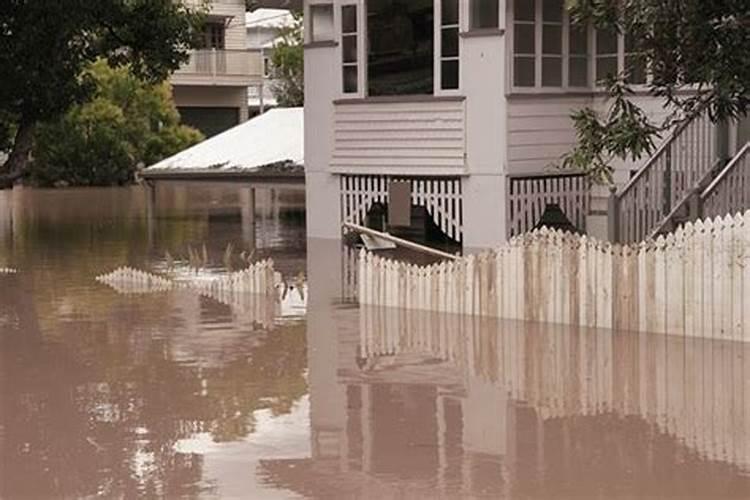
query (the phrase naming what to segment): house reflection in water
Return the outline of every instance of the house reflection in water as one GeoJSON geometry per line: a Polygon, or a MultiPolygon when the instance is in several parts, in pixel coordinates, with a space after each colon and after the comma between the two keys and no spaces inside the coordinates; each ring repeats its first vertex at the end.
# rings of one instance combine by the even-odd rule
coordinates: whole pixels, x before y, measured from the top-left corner
{"type": "Polygon", "coordinates": [[[267,482],[312,497],[402,498],[439,497],[569,497],[598,496],[607,491],[607,497],[746,497],[750,488],[750,344],[516,323],[396,310],[382,310],[335,306],[341,274],[333,257],[337,250],[325,242],[308,242],[308,268],[312,293],[308,316],[308,350],[313,458],[263,461],[260,473],[267,482]]]}

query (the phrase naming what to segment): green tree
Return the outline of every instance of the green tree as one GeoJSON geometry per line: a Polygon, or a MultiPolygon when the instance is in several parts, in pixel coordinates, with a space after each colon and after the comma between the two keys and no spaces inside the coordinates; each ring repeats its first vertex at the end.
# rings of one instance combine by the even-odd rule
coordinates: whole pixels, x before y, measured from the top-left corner
{"type": "Polygon", "coordinates": [[[304,61],[303,38],[303,22],[301,13],[297,11],[291,11],[295,22],[290,26],[279,29],[279,40],[275,43],[272,58],[272,76],[274,80],[271,89],[280,107],[298,107],[304,105],[304,61]]]}
{"type": "Polygon", "coordinates": [[[113,68],[101,59],[84,72],[84,78],[95,83],[93,98],[87,103],[74,105],[61,119],[38,125],[33,152],[34,159],[29,168],[30,177],[35,184],[47,186],[63,183],[70,185],[120,185],[132,182],[137,166],[152,164],[201,140],[202,136],[197,130],[179,124],[179,116],[171,96],[171,89],[168,83],[152,84],[139,78],[126,67],[113,68]]]}
{"type": "Polygon", "coordinates": [[[0,5],[0,65],[3,69],[3,82],[0,86],[0,118],[13,127],[0,127],[0,132],[13,134],[6,147],[10,154],[0,170],[0,185],[10,183],[24,175],[33,140],[36,125],[43,120],[53,120],[62,115],[73,105],[87,101],[95,89],[93,83],[83,70],[99,58],[105,58],[113,67],[128,65],[136,75],[153,82],[163,80],[186,60],[194,41],[193,33],[203,19],[203,9],[193,10],[174,0],[3,0],[0,5]]]}
{"type": "Polygon", "coordinates": [[[611,160],[615,158],[636,160],[653,152],[656,137],[676,124],[705,111],[715,123],[747,116],[750,99],[750,3],[746,0],[566,0],[574,22],[581,24],[591,23],[599,29],[607,29],[627,34],[634,42],[634,50],[648,67],[651,76],[647,85],[649,94],[663,100],[664,106],[671,111],[661,123],[651,123],[644,112],[631,101],[632,89],[626,84],[629,75],[623,74],[608,82],[610,102],[608,111],[602,115],[589,108],[576,112],[573,117],[578,139],[578,145],[562,159],[562,167],[584,171],[598,182],[612,184],[611,160]]]}

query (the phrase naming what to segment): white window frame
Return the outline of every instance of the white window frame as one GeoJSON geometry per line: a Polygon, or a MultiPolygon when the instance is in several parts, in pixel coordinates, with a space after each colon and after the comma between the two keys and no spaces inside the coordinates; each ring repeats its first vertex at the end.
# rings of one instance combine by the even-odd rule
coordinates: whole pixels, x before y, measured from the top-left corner
{"type": "Polygon", "coordinates": [[[433,95],[438,96],[443,96],[460,95],[462,87],[462,64],[461,60],[462,48],[461,34],[462,30],[462,21],[466,19],[463,13],[462,4],[467,2],[458,1],[458,23],[455,25],[442,25],[442,0],[433,0],[434,12],[434,48],[433,52],[434,62],[433,95]],[[458,87],[455,89],[442,89],[442,60],[458,60],[458,87]],[[445,28],[455,28],[458,33],[458,57],[443,58],[442,53],[442,30],[445,28]]]}
{"type": "MultiPolygon", "coordinates": [[[[340,98],[364,98],[368,96],[367,91],[368,86],[367,75],[368,64],[367,53],[368,34],[367,29],[367,0],[337,0],[334,5],[334,29],[336,34],[337,48],[337,65],[340,75],[338,79],[338,94],[340,98]],[[341,8],[348,5],[353,5],[357,7],[358,77],[358,91],[354,93],[343,93],[343,48],[341,8]]],[[[442,18],[442,0],[433,0],[433,45],[433,96],[457,96],[461,95],[463,85],[462,70],[462,55],[463,51],[461,33],[465,31],[468,24],[468,2],[464,0],[458,0],[459,6],[458,38],[459,50],[458,60],[459,62],[458,89],[442,89],[442,48],[441,44],[442,18]]],[[[311,4],[325,4],[331,1],[310,0],[306,5],[307,10],[311,4]]],[[[500,22],[504,16],[499,12],[500,22]]],[[[409,94],[402,97],[408,98],[409,94]]]]}
{"type": "MultiPolygon", "coordinates": [[[[588,26],[587,44],[588,78],[588,83],[587,87],[573,86],[569,85],[570,38],[569,40],[571,22],[567,8],[563,15],[562,44],[562,85],[558,87],[548,87],[542,86],[542,73],[543,41],[542,37],[543,23],[542,18],[543,0],[535,0],[535,73],[535,85],[527,87],[515,86],[514,81],[515,38],[514,33],[515,22],[514,1],[508,0],[506,6],[506,14],[509,21],[507,25],[507,39],[506,66],[508,94],[541,94],[594,93],[604,91],[603,87],[597,84],[597,77],[596,30],[592,25],[588,26]]],[[[617,43],[617,61],[618,73],[622,73],[625,69],[625,36],[619,33],[617,43]]],[[[647,67],[645,84],[631,84],[636,90],[645,88],[652,78],[647,67]]]]}
{"type": "Polygon", "coordinates": [[[305,43],[326,42],[334,41],[337,36],[337,30],[335,21],[336,17],[336,4],[338,3],[331,0],[308,0],[304,6],[304,39],[305,43]],[[331,6],[333,13],[333,26],[331,35],[329,38],[314,40],[314,31],[312,11],[312,6],[324,6],[326,5],[331,6]]]}

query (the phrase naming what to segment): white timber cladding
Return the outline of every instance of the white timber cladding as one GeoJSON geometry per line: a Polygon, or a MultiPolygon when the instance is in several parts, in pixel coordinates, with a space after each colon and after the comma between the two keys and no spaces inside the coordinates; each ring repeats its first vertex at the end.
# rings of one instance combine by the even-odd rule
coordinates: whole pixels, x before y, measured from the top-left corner
{"type": "Polygon", "coordinates": [[[412,205],[425,207],[430,214],[435,224],[446,234],[458,242],[463,240],[461,180],[457,178],[409,178],[401,176],[351,175],[342,175],[340,179],[341,209],[343,221],[362,225],[365,223],[367,214],[374,203],[388,204],[388,187],[390,182],[395,181],[410,182],[412,205]]]}
{"type": "Polygon", "coordinates": [[[435,100],[392,103],[377,102],[367,103],[336,103],[334,117],[334,147],[330,172],[352,174],[431,175],[458,175],[464,173],[466,149],[465,142],[465,108],[463,99],[449,100],[435,100]]]}

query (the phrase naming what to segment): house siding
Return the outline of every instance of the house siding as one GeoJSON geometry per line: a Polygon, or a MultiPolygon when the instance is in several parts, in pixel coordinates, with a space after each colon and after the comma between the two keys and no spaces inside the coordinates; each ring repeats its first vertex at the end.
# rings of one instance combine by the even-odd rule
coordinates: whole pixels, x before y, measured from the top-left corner
{"type": "Polygon", "coordinates": [[[334,145],[330,171],[340,173],[367,173],[417,175],[437,175],[462,172],[465,166],[465,112],[463,100],[434,102],[376,103],[336,104],[334,115],[334,145]]]}

